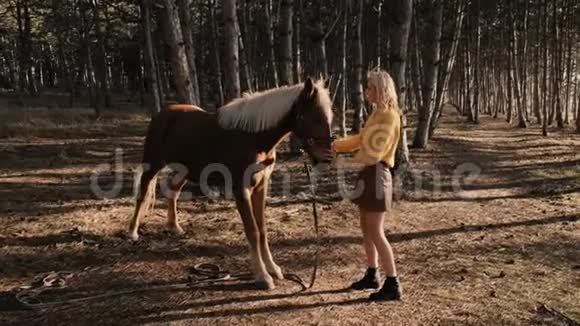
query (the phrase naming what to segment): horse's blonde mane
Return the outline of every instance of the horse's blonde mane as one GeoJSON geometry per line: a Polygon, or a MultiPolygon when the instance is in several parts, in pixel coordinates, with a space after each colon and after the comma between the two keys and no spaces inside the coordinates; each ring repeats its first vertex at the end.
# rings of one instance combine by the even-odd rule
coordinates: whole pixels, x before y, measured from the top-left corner
{"type": "MultiPolygon", "coordinates": [[[[242,97],[234,100],[226,105],[218,109],[218,121],[221,127],[228,129],[240,129],[249,132],[260,132],[275,127],[290,111],[293,104],[303,89],[304,83],[291,86],[285,86],[251,94],[245,92],[242,97]]],[[[320,105],[328,109],[328,114],[331,114],[331,100],[327,89],[325,89],[323,81],[315,81],[314,86],[317,91],[317,99],[320,105]]]]}

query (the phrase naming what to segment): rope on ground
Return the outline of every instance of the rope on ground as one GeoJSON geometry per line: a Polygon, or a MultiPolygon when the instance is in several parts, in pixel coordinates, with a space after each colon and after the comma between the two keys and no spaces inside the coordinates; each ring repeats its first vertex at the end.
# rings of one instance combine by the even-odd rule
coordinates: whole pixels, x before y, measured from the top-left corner
{"type": "MultiPolygon", "coordinates": [[[[15,290],[15,300],[23,307],[34,310],[41,310],[60,306],[78,304],[90,301],[95,301],[103,299],[153,291],[168,290],[178,290],[194,288],[201,285],[217,285],[243,281],[251,281],[253,277],[251,273],[231,274],[217,265],[208,263],[203,263],[196,265],[190,269],[187,282],[174,283],[170,284],[146,286],[138,288],[116,291],[107,291],[101,294],[51,301],[46,301],[42,299],[42,294],[50,290],[66,288],[67,280],[73,277],[74,273],[67,271],[52,272],[40,274],[35,277],[30,285],[23,286],[15,290]]],[[[308,286],[295,274],[286,274],[285,278],[300,285],[301,289],[299,293],[313,286],[313,282],[308,286]]]]}

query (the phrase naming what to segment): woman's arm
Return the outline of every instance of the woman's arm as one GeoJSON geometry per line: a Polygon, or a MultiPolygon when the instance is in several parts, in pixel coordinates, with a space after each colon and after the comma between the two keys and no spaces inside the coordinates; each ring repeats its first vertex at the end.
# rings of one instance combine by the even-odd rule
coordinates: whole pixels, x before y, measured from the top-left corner
{"type": "Polygon", "coordinates": [[[334,150],[338,153],[347,153],[355,151],[360,148],[360,134],[356,134],[356,135],[349,136],[341,139],[335,140],[333,143],[334,150]]]}

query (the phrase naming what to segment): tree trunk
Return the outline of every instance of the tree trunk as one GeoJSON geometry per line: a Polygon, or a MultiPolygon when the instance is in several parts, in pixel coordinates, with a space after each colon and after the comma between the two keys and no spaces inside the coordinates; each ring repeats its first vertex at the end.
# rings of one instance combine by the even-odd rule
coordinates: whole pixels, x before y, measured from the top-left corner
{"type": "Polygon", "coordinates": [[[481,60],[480,56],[481,42],[481,21],[480,23],[481,8],[480,4],[481,0],[474,0],[475,10],[477,14],[475,18],[476,31],[475,40],[474,70],[474,92],[473,115],[473,122],[477,124],[479,123],[480,103],[481,79],[481,60]]]}
{"type": "Polygon", "coordinates": [[[225,46],[225,97],[226,103],[240,96],[239,60],[239,44],[237,24],[236,0],[223,0],[223,13],[225,29],[224,28],[225,46]]]}
{"type": "MultiPolygon", "coordinates": [[[[542,125],[542,116],[540,108],[541,107],[540,94],[540,74],[540,66],[541,58],[540,54],[541,38],[541,22],[542,24],[541,10],[539,10],[538,18],[536,26],[536,40],[534,64],[534,72],[533,95],[533,111],[536,118],[537,124],[542,125]]],[[[539,9],[541,9],[541,2],[538,6],[539,9]]]]}
{"type": "MultiPolygon", "coordinates": [[[[570,118],[569,114],[570,108],[570,100],[571,98],[570,93],[572,89],[571,86],[572,81],[573,69],[575,66],[573,63],[573,55],[574,57],[573,46],[574,41],[573,34],[572,9],[571,1],[567,0],[566,3],[566,10],[567,34],[566,41],[568,47],[566,53],[567,53],[566,82],[565,100],[564,113],[565,111],[564,123],[569,126],[570,122],[570,118]]],[[[574,114],[572,112],[572,117],[574,114]]]]}
{"type": "Polygon", "coordinates": [[[443,95],[447,92],[451,78],[451,73],[454,67],[461,34],[464,16],[463,7],[463,0],[458,0],[456,6],[456,15],[454,29],[450,47],[442,62],[443,66],[443,70],[441,74],[441,80],[443,80],[442,84],[438,85],[435,106],[434,117],[431,121],[429,129],[429,138],[432,137],[443,108],[443,95]]]}
{"type": "MultiPolygon", "coordinates": [[[[382,55],[381,57],[383,45],[382,38],[382,6],[383,6],[382,2],[378,2],[377,15],[377,35],[376,60],[376,65],[380,70],[382,67],[382,61],[381,63],[382,55]]],[[[344,6],[344,10],[346,11],[346,6],[344,6]]]]}
{"type": "Polygon", "coordinates": [[[79,34],[80,39],[79,44],[79,54],[80,52],[79,64],[78,83],[83,86],[86,82],[88,86],[88,94],[90,107],[94,108],[96,117],[101,116],[101,108],[99,102],[95,101],[96,83],[92,58],[92,53],[90,41],[90,23],[87,18],[87,5],[80,2],[78,9],[80,14],[79,29],[80,33],[79,34]]]}
{"type": "MultiPolygon", "coordinates": [[[[472,61],[470,46],[471,46],[471,33],[469,28],[468,29],[466,35],[466,41],[464,46],[465,68],[465,103],[464,114],[466,114],[470,122],[474,121],[473,107],[472,96],[472,79],[473,77],[471,73],[472,61]]],[[[471,18],[468,16],[469,27],[472,25],[471,18]]]]}
{"type": "Polygon", "coordinates": [[[199,105],[200,103],[200,94],[197,70],[196,59],[193,45],[192,30],[191,15],[189,7],[190,0],[177,0],[177,2],[179,13],[179,17],[181,24],[182,37],[184,42],[185,51],[190,75],[189,80],[191,81],[193,90],[193,95],[195,102],[190,104],[199,105]]]}
{"type": "Polygon", "coordinates": [[[575,114],[577,133],[580,134],[580,91],[579,89],[580,81],[577,80],[576,82],[575,89],[575,98],[576,98],[575,102],[575,106],[576,116],[575,114]]]}
{"type": "Polygon", "coordinates": [[[157,75],[157,66],[154,54],[152,37],[151,32],[151,0],[143,0],[141,3],[142,27],[144,39],[144,47],[143,51],[145,64],[145,69],[147,84],[147,93],[151,95],[152,103],[150,110],[152,115],[153,114],[160,112],[162,108],[162,103],[157,75]]]}
{"type": "MultiPolygon", "coordinates": [[[[316,19],[315,27],[312,34],[311,38],[313,41],[313,47],[315,50],[315,67],[316,67],[315,71],[316,77],[327,78],[328,74],[328,62],[326,50],[326,39],[324,36],[325,32],[321,21],[316,19]]],[[[319,12],[315,15],[320,16],[319,12]]]]}
{"type": "Polygon", "coordinates": [[[521,89],[518,76],[519,75],[518,62],[518,42],[516,26],[516,19],[514,13],[517,9],[511,1],[510,4],[510,23],[509,21],[510,29],[510,49],[509,53],[510,73],[510,82],[511,86],[510,91],[514,95],[518,118],[518,128],[527,128],[527,124],[525,118],[525,110],[520,92],[521,89]]]}
{"type": "Polygon", "coordinates": [[[344,137],[347,135],[346,122],[347,98],[348,72],[347,60],[348,52],[348,46],[347,48],[348,40],[348,26],[349,22],[348,9],[348,0],[343,0],[344,11],[343,16],[343,24],[341,45],[341,69],[342,79],[340,87],[341,93],[340,91],[341,96],[339,118],[339,131],[341,136],[344,137]]]}
{"type": "Polygon", "coordinates": [[[547,91],[548,83],[548,69],[547,71],[548,63],[548,31],[547,33],[548,25],[548,0],[543,0],[543,45],[543,61],[544,59],[543,72],[542,92],[543,96],[543,121],[542,128],[543,136],[548,136],[548,130],[547,132],[548,122],[548,101],[547,97],[548,93],[547,91]]]}
{"type": "MultiPolygon", "coordinates": [[[[529,120],[529,105],[530,101],[528,99],[528,52],[529,26],[529,11],[530,2],[526,0],[524,7],[524,19],[522,35],[522,53],[520,63],[520,71],[521,71],[519,80],[520,80],[522,99],[523,112],[525,113],[524,122],[527,127],[527,123],[529,120]]],[[[521,122],[520,123],[520,127],[525,127],[521,122]]]]}
{"type": "Polygon", "coordinates": [[[407,52],[409,35],[413,4],[413,0],[393,0],[391,13],[393,16],[393,24],[390,30],[391,44],[391,68],[395,84],[397,88],[399,100],[399,105],[403,113],[402,117],[401,140],[397,149],[396,162],[397,170],[405,171],[405,166],[409,164],[409,154],[406,131],[406,121],[404,113],[406,109],[405,103],[406,93],[406,83],[405,79],[407,52]]]}
{"type": "Polygon", "coordinates": [[[363,78],[363,56],[362,33],[362,23],[364,11],[364,1],[358,1],[357,21],[356,29],[353,40],[354,46],[354,77],[352,87],[352,103],[355,114],[354,119],[353,131],[358,133],[362,127],[363,121],[364,100],[363,95],[363,88],[362,84],[363,78]]]}
{"type": "Polygon", "coordinates": [[[108,64],[105,39],[102,28],[102,21],[100,18],[101,7],[100,9],[99,4],[96,0],[93,4],[93,15],[96,37],[97,35],[97,63],[98,67],[97,71],[100,90],[96,99],[97,102],[104,101],[104,107],[111,107],[111,98],[109,88],[108,64]]]}
{"type": "Polygon", "coordinates": [[[553,17],[554,23],[553,27],[554,53],[553,53],[555,64],[553,83],[554,108],[556,117],[557,125],[558,128],[563,129],[564,127],[562,112],[562,104],[560,91],[562,80],[562,71],[561,67],[562,59],[562,47],[561,26],[560,26],[562,18],[558,13],[558,5],[561,0],[553,0],[553,17]]]}
{"type": "Polygon", "coordinates": [[[26,19],[26,13],[28,12],[27,5],[27,0],[16,0],[16,16],[18,28],[18,55],[19,61],[18,88],[20,93],[29,92],[35,87],[30,84],[34,82],[29,77],[28,73],[31,68],[31,64],[29,44],[29,28],[30,18],[26,19]]]}
{"type": "Polygon", "coordinates": [[[20,93],[25,92],[26,86],[26,68],[25,70],[26,63],[25,54],[26,56],[24,29],[22,19],[22,5],[20,0],[16,0],[16,17],[18,29],[18,47],[17,45],[18,52],[18,62],[19,60],[17,79],[17,86],[20,93]]]}
{"type": "Polygon", "coordinates": [[[240,76],[241,88],[242,92],[252,92],[251,71],[249,61],[249,53],[246,48],[245,38],[247,34],[247,30],[246,12],[247,2],[243,1],[241,10],[242,14],[242,24],[237,26],[238,30],[239,44],[240,64],[241,72],[240,76]]]}
{"type": "MultiPolygon", "coordinates": [[[[301,11],[297,10],[294,16],[294,22],[293,45],[292,47],[294,52],[293,55],[293,66],[294,80],[297,84],[301,82],[302,68],[302,63],[301,59],[302,55],[301,44],[301,26],[302,22],[301,11]]],[[[301,5],[301,1],[297,1],[299,2],[295,2],[295,6],[301,5]]]]}
{"type": "Polygon", "coordinates": [[[221,57],[218,44],[217,27],[215,12],[216,5],[215,0],[209,0],[208,4],[209,8],[211,27],[211,32],[212,36],[211,39],[212,53],[214,60],[215,58],[214,65],[215,73],[214,77],[217,96],[217,101],[216,106],[221,107],[225,103],[224,94],[224,88],[222,82],[222,72],[221,57]]]}
{"type": "Polygon", "coordinates": [[[425,42],[426,41],[424,58],[425,76],[423,86],[423,99],[422,104],[419,108],[418,124],[414,142],[414,147],[419,148],[425,148],[428,142],[429,128],[433,114],[435,99],[435,92],[437,85],[440,61],[440,52],[442,28],[443,5],[440,0],[433,0],[430,4],[429,10],[427,10],[430,14],[428,25],[426,28],[425,42]]]}
{"type": "Polygon", "coordinates": [[[268,52],[267,50],[268,58],[268,69],[270,78],[270,82],[273,87],[278,87],[279,85],[277,67],[275,54],[275,50],[274,35],[275,27],[274,20],[272,14],[272,0],[267,0],[265,13],[266,13],[267,28],[268,42],[268,52]]]}
{"type": "Polygon", "coordinates": [[[280,80],[282,85],[291,85],[294,83],[293,79],[292,58],[293,50],[292,52],[293,28],[293,0],[281,0],[281,9],[280,32],[280,53],[281,59],[280,80]]]}
{"type": "Polygon", "coordinates": [[[28,0],[23,0],[22,3],[23,7],[24,31],[24,40],[25,48],[24,59],[26,63],[25,66],[26,70],[28,91],[30,95],[36,95],[38,91],[36,80],[34,77],[34,66],[32,58],[33,53],[32,42],[32,25],[29,4],[28,0]]]}
{"type": "MultiPolygon", "coordinates": [[[[413,30],[410,36],[411,38],[412,46],[410,50],[411,54],[409,55],[410,59],[410,73],[412,89],[409,89],[409,93],[414,93],[414,97],[416,101],[416,107],[420,108],[423,105],[422,102],[424,98],[422,94],[422,87],[421,87],[423,76],[423,71],[421,57],[421,51],[419,30],[418,25],[419,25],[419,21],[417,17],[417,11],[415,9],[411,25],[413,30]]],[[[408,103],[409,111],[412,111],[413,109],[412,103],[408,103]]]]}
{"type": "Polygon", "coordinates": [[[244,92],[252,92],[252,87],[250,71],[247,53],[245,46],[244,39],[242,35],[241,30],[238,25],[239,47],[240,61],[241,71],[240,78],[241,90],[244,92]]]}
{"type": "Polygon", "coordinates": [[[198,103],[193,86],[186,47],[181,27],[179,9],[175,0],[163,0],[164,6],[165,30],[166,41],[169,48],[169,54],[171,58],[173,79],[175,84],[178,101],[189,104],[194,104],[198,103]]]}

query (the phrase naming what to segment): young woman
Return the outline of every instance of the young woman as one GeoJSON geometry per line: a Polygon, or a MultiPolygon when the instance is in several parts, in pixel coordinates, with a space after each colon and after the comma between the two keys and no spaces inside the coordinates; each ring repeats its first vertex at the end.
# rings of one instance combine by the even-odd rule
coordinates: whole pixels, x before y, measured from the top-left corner
{"type": "Polygon", "coordinates": [[[366,96],[374,108],[365,125],[359,134],[337,140],[333,143],[336,153],[344,153],[357,151],[354,161],[365,166],[359,173],[353,201],[358,207],[360,212],[360,224],[362,232],[367,268],[365,275],[358,281],[352,284],[351,288],[356,290],[375,289],[379,287],[379,280],[377,269],[379,260],[386,277],[383,286],[379,291],[371,294],[370,300],[399,300],[402,293],[398,278],[392,249],[385,236],[384,229],[385,213],[390,212],[392,197],[392,177],[389,169],[394,167],[395,155],[400,135],[401,122],[397,96],[394,82],[388,73],[384,71],[372,71],[368,73],[366,96]]]}

